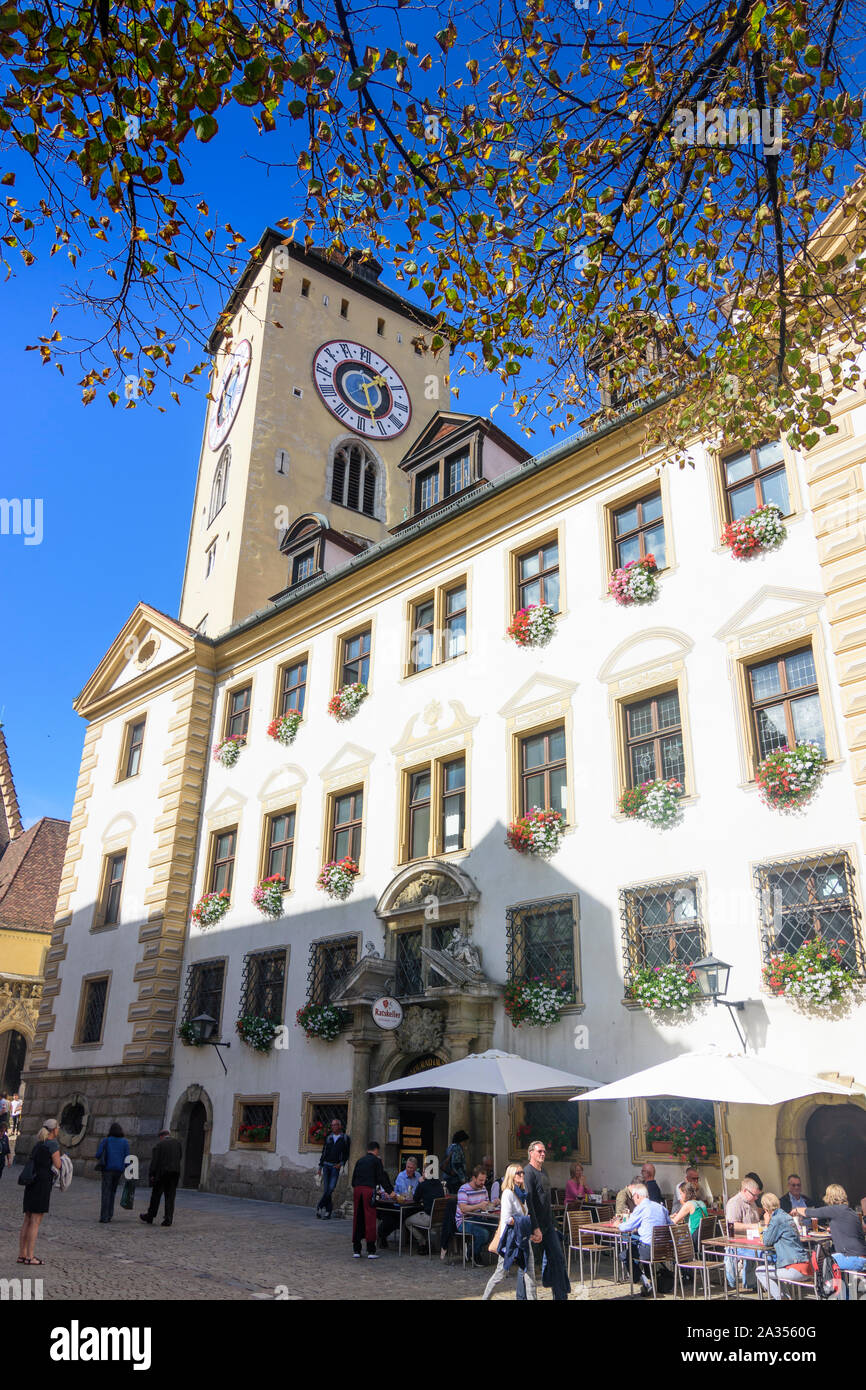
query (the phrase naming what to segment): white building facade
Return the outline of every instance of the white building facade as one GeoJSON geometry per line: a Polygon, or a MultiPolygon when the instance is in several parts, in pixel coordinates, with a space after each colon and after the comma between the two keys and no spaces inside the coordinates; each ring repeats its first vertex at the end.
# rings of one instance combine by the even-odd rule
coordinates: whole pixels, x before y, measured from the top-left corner
{"type": "MultiPolygon", "coordinates": [[[[681,1015],[651,1015],[631,996],[636,971],[713,954],[731,965],[730,991],[749,1050],[766,1059],[863,1086],[865,1003],[811,1011],[770,993],[762,971],[772,953],[832,938],[849,968],[863,974],[862,875],[866,716],[862,458],[866,448],[866,399],[851,396],[839,413],[841,436],[801,458],[783,445],[694,447],[690,470],[641,455],[641,418],[585,432],[532,459],[483,421],[432,408],[406,436],[408,519],[354,550],[326,534],[356,537],[339,513],[293,508],[287,588],[259,610],[210,637],[141,605],[78,700],[89,725],[30,1085],[41,1106],[62,1113],[70,1153],[87,1160],[113,1117],[144,1145],[164,1122],[185,1142],[184,1182],[235,1195],[313,1202],[320,1127],[339,1114],[358,1150],[377,1137],[392,1172],[408,1150],[441,1154],[454,1129],[467,1129],[472,1162],[492,1148],[489,1098],[411,1090],[417,1072],[493,1045],[606,1082],[705,1044],[741,1049],[729,1011],[703,1004],[681,1015]],[[762,803],[754,774],[761,756],[786,731],[821,742],[828,762],[819,791],[802,811],[787,815],[762,803]],[[752,560],[735,560],[719,536],[751,486],[756,501],[779,498],[788,538],[752,560]],[[570,999],[551,1026],[512,1026],[504,1002],[509,983],[561,975],[570,999]],[[622,814],[621,794],[647,777],[677,777],[683,787],[678,823],[663,830],[622,814]],[[520,854],[506,845],[508,823],[541,802],[563,814],[566,829],[553,858],[520,854]],[[660,564],[655,600],[623,608],[607,593],[611,569],[651,550],[660,564]],[[548,645],[521,649],[506,633],[516,609],[543,600],[557,613],[548,645]],[[316,884],[322,865],[349,852],[360,868],[348,899],[332,900],[316,884]],[[308,1003],[339,1007],[343,1028],[336,1039],[307,1038],[295,1015],[308,1003]],[[253,906],[252,889],[274,870],[287,878],[283,915],[272,920],[253,906]],[[255,1051],[235,1030],[245,1014],[285,1026],[268,1052],[255,1051]],[[330,716],[327,702],[348,679],[363,679],[369,692],[351,720],[330,716]],[[189,916],[204,893],[226,889],[229,911],[204,931],[189,916]],[[177,1029],[203,1013],[215,1019],[221,1049],[184,1042],[177,1029]],[[405,1022],[395,1033],[376,1027],[370,1005],[380,995],[400,1000],[405,1022]],[[295,706],[304,716],[289,748],[268,737],[269,722],[295,706]],[[232,733],[245,740],[235,765],[223,767],[211,749],[232,733]],[[406,1076],[399,1096],[369,1097],[368,1087],[406,1076]],[[299,575],[305,535],[320,549],[299,575]]],[[[653,1155],[668,1192],[683,1163],[652,1148],[651,1130],[702,1121],[725,1130],[726,1149],[776,1191],[795,1170],[811,1195],[840,1180],[854,1202],[866,1193],[866,1105],[822,1096],[769,1111],[657,1102],[568,1106],[565,1096],[515,1097],[496,1105],[498,1155],[519,1154],[529,1132],[556,1142],[555,1179],[579,1158],[594,1187],[619,1186],[653,1155]]],[[[702,1166],[715,1193],[722,1185],[715,1151],[702,1166]]]]}

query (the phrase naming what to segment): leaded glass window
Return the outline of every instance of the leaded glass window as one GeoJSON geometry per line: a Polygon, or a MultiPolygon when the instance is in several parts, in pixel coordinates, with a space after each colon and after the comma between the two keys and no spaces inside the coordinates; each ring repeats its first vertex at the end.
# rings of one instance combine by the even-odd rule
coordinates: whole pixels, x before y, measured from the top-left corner
{"type": "Polygon", "coordinates": [[[574,906],[571,897],[511,908],[507,912],[507,956],[509,980],[516,982],[531,982],[535,979],[560,983],[567,992],[574,995],[576,988],[575,933],[574,906]]]}

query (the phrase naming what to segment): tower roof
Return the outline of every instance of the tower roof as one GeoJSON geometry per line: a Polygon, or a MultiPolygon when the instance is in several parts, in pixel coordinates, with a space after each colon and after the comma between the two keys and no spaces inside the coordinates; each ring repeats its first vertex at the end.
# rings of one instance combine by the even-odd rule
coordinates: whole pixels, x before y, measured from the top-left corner
{"type": "Polygon", "coordinates": [[[1,858],[10,842],[22,834],[22,822],[4,732],[0,724],[0,856],[1,858]]]}
{"type": "MultiPolygon", "coordinates": [[[[395,291],[380,283],[378,278],[383,266],[370,255],[356,249],[345,251],[337,247],[306,249],[304,245],[276,228],[268,226],[263,232],[225,306],[218,322],[223,323],[232,315],[241,302],[255,274],[275,247],[284,246],[291,258],[401,314],[423,327],[432,328],[438,323],[438,317],[413,304],[395,291]]],[[[216,326],[207,341],[208,352],[216,353],[224,336],[223,328],[216,326]]]]}

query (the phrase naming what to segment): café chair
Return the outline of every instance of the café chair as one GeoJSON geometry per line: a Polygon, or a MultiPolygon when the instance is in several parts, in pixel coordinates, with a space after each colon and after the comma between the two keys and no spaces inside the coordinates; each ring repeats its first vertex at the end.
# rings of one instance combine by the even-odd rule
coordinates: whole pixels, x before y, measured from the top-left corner
{"type": "Polygon", "coordinates": [[[699,1252],[704,1240],[712,1238],[715,1234],[717,1225],[717,1218],[712,1216],[706,1216],[701,1219],[697,1232],[697,1238],[696,1245],[699,1252]]]}
{"type": "Polygon", "coordinates": [[[651,1283],[654,1300],[658,1295],[656,1272],[656,1266],[660,1264],[675,1264],[673,1239],[671,1233],[674,1228],[667,1226],[663,1227],[654,1227],[651,1232],[650,1256],[648,1260],[639,1260],[640,1266],[649,1265],[651,1283]]]}
{"type": "Polygon", "coordinates": [[[677,1296],[677,1282],[679,1282],[681,1297],[685,1298],[683,1271],[691,1272],[693,1279],[693,1298],[697,1297],[698,1280],[697,1275],[701,1275],[704,1299],[710,1298],[710,1275],[719,1268],[724,1276],[724,1265],[717,1265],[710,1269],[705,1261],[697,1258],[693,1238],[688,1229],[687,1223],[681,1222],[670,1227],[675,1258],[674,1279],[674,1297],[677,1296]]]}
{"type": "Polygon", "coordinates": [[[428,1257],[432,1257],[432,1241],[434,1234],[440,1238],[444,1218],[447,1210],[449,1201],[447,1197],[435,1199],[431,1211],[431,1218],[429,1227],[407,1229],[410,1253],[411,1255],[414,1242],[412,1231],[417,1229],[420,1234],[426,1237],[428,1246],[428,1257]]]}
{"type": "Polygon", "coordinates": [[[612,1202],[603,1202],[598,1204],[592,1209],[594,1213],[595,1219],[599,1222],[606,1222],[614,1218],[615,1204],[612,1202]]]}
{"type": "Polygon", "coordinates": [[[593,1239],[580,1239],[578,1233],[581,1229],[590,1230],[595,1223],[591,1212],[587,1210],[573,1210],[566,1213],[569,1240],[567,1268],[569,1279],[572,1251],[578,1250],[580,1262],[580,1282],[584,1283],[583,1264],[583,1255],[585,1250],[589,1255],[590,1275],[590,1288],[593,1284],[595,1272],[602,1253],[605,1253],[603,1242],[593,1239]]]}

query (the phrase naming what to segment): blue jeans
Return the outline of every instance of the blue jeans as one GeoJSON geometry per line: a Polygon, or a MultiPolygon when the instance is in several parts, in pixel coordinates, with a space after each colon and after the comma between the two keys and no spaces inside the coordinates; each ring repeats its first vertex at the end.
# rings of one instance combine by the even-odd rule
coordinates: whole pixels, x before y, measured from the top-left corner
{"type": "Polygon", "coordinates": [[[467,1236],[471,1238],[473,1244],[474,1256],[476,1260],[480,1254],[489,1243],[495,1233],[495,1228],[464,1218],[463,1227],[467,1236]]]}
{"type": "Polygon", "coordinates": [[[339,1166],[329,1163],[322,1163],[322,1193],[316,1208],[321,1209],[330,1215],[332,1211],[332,1195],[338,1180],[340,1170],[339,1166]]]}
{"type": "Polygon", "coordinates": [[[109,1222],[113,1216],[115,1200],[117,1188],[123,1176],[122,1171],[103,1171],[101,1175],[101,1203],[100,1222],[109,1222]]]}
{"type": "Polygon", "coordinates": [[[742,1265],[741,1281],[744,1288],[754,1290],[756,1286],[756,1259],[751,1257],[743,1258],[736,1249],[732,1248],[725,1258],[725,1269],[728,1287],[732,1289],[736,1289],[736,1267],[739,1259],[742,1265]]]}
{"type": "Polygon", "coordinates": [[[570,1292],[570,1286],[559,1232],[556,1227],[551,1226],[542,1231],[542,1241],[537,1244],[530,1243],[530,1249],[542,1257],[541,1281],[547,1286],[548,1278],[554,1301],[566,1301],[570,1292]]]}

